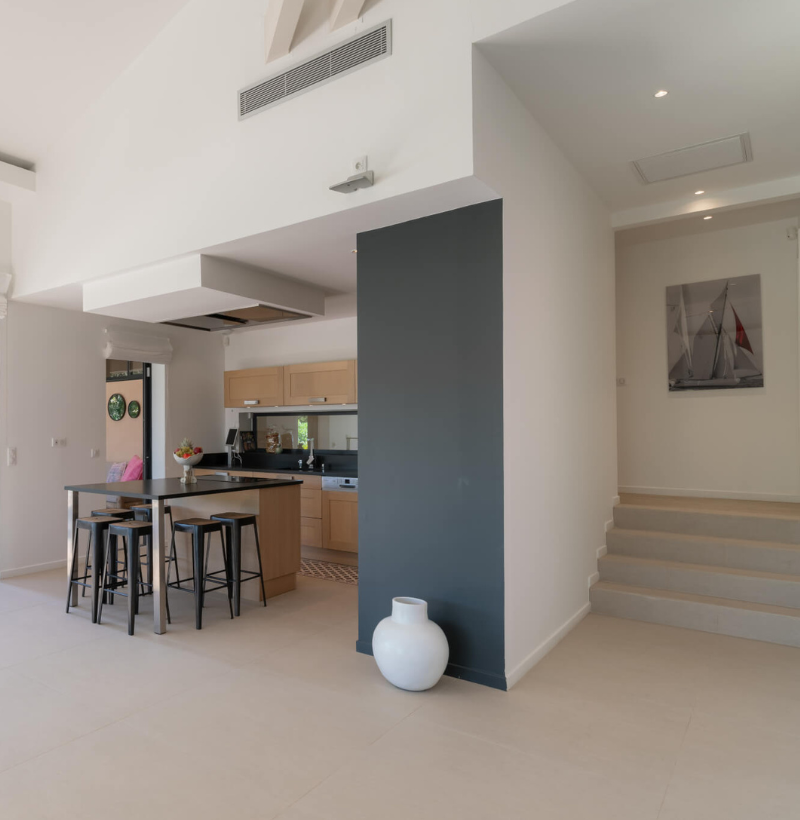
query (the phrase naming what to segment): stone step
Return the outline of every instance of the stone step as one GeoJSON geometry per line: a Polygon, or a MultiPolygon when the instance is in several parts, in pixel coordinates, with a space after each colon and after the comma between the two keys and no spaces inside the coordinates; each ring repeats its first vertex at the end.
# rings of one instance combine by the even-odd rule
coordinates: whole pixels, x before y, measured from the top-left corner
{"type": "Polygon", "coordinates": [[[668,590],[740,601],[800,609],[800,576],[746,570],[621,555],[605,555],[598,564],[600,580],[648,588],[668,590]]]}
{"type": "Polygon", "coordinates": [[[708,565],[761,572],[800,575],[800,545],[770,541],[748,540],[695,535],[688,535],[650,530],[623,529],[615,527],[607,533],[607,548],[610,555],[622,555],[685,563],[708,565]]]}
{"type": "Polygon", "coordinates": [[[800,610],[791,608],[737,601],[722,598],[622,584],[606,581],[598,581],[590,589],[592,611],[601,614],[793,646],[800,647],[800,610]]]}
{"type": "Polygon", "coordinates": [[[614,508],[614,523],[617,528],[624,529],[645,530],[693,535],[795,544],[800,544],[800,516],[749,513],[734,513],[683,508],[621,503],[614,508]]]}

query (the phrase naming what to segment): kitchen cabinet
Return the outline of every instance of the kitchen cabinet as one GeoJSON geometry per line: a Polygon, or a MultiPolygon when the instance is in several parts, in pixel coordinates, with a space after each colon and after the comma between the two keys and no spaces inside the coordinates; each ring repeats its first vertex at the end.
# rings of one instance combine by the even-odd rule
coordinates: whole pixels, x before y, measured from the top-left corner
{"type": "Polygon", "coordinates": [[[225,407],[232,408],[250,408],[282,406],[284,402],[284,367],[266,367],[241,370],[225,371],[224,376],[224,387],[225,407]]]}
{"type": "Polygon", "coordinates": [[[358,493],[350,491],[323,491],[322,496],[322,548],[354,552],[358,552],[358,493]]]}
{"type": "Polygon", "coordinates": [[[355,404],[357,399],[356,388],[356,364],[355,360],[289,365],[284,367],[284,406],[305,406],[319,404],[355,404]]]}

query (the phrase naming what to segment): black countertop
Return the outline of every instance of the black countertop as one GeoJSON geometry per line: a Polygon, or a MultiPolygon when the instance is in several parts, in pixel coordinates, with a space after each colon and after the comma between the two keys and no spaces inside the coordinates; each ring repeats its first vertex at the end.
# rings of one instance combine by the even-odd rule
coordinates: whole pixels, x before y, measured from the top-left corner
{"type": "Polygon", "coordinates": [[[325,477],[358,478],[358,470],[330,469],[323,473],[317,470],[313,471],[301,471],[296,469],[278,468],[256,468],[245,466],[237,466],[229,467],[226,465],[205,466],[201,463],[196,466],[203,469],[212,469],[218,471],[239,471],[243,472],[281,474],[301,476],[305,475],[308,476],[313,475],[325,477]]]}
{"type": "Polygon", "coordinates": [[[195,484],[183,484],[179,478],[154,479],[147,480],[65,486],[65,490],[83,493],[124,496],[146,500],[167,499],[252,490],[259,490],[299,484],[302,482],[291,479],[257,479],[252,482],[242,483],[208,480],[199,478],[195,484]]]}

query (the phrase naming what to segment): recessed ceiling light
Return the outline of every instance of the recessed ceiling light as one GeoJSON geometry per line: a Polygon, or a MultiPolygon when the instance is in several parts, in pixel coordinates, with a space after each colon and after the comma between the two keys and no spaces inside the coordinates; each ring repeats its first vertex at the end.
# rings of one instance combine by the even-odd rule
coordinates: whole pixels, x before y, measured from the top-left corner
{"type": "Polygon", "coordinates": [[[661,98],[667,96],[668,92],[667,90],[659,90],[653,95],[657,98],[661,98]]]}
{"type": "Polygon", "coordinates": [[[694,192],[696,196],[697,195],[701,195],[705,193],[705,191],[703,190],[698,190],[694,192]]]}
{"type": "Polygon", "coordinates": [[[707,215],[702,218],[705,220],[710,220],[714,217],[710,215],[707,215]]]}

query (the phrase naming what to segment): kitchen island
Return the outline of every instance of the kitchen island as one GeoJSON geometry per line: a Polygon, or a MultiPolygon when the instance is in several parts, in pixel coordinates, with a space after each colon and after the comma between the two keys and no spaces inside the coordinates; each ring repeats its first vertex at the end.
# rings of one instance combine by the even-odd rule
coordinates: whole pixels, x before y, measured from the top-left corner
{"type": "MultiPolygon", "coordinates": [[[[295,589],[296,574],[300,567],[300,488],[303,482],[289,479],[243,478],[235,481],[215,476],[199,476],[195,484],[184,484],[177,478],[66,486],[68,515],[68,573],[72,563],[73,536],[79,512],[80,495],[86,493],[101,496],[122,496],[152,503],[153,545],[153,561],[154,631],[158,634],[166,633],[166,576],[165,561],[171,533],[165,530],[164,506],[169,501],[174,521],[192,517],[204,517],[228,511],[247,512],[257,514],[266,594],[270,597],[295,589]]],[[[243,566],[247,565],[250,541],[243,544],[243,566]]],[[[72,586],[72,605],[77,605],[77,587],[72,586]]],[[[94,510],[102,507],[99,498],[94,510]]]]}

